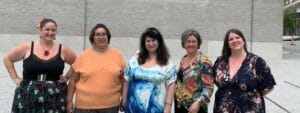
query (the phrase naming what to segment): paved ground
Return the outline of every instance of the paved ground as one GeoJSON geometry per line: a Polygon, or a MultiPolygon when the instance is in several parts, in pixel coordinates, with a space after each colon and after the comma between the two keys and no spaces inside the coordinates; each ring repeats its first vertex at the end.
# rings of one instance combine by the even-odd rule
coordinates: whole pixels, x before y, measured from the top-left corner
{"type": "MultiPolygon", "coordinates": [[[[267,113],[299,113],[300,109],[300,95],[299,97],[300,91],[300,71],[296,71],[300,68],[300,41],[296,41],[296,45],[290,45],[290,42],[283,42],[284,47],[283,58],[285,59],[265,59],[270,66],[277,83],[274,90],[270,94],[266,96],[266,105],[267,113]]],[[[0,90],[1,94],[0,99],[0,113],[8,113],[10,112],[15,86],[9,77],[6,71],[2,62],[4,51],[0,51],[0,57],[1,61],[0,68],[0,90]]],[[[17,63],[16,65],[18,73],[21,73],[21,63],[17,63]]],[[[212,104],[211,102],[209,112],[212,113],[212,104]]]]}

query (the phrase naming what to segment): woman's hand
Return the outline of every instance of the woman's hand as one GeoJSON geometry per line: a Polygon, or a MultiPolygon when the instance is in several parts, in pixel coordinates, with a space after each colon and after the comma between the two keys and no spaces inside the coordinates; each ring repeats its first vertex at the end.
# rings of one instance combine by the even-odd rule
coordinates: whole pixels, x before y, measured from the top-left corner
{"type": "Polygon", "coordinates": [[[197,113],[198,112],[200,107],[200,103],[197,101],[196,101],[189,107],[188,111],[190,111],[187,113],[197,113]]]}
{"type": "Polygon", "coordinates": [[[22,83],[22,78],[18,77],[14,78],[13,81],[14,81],[16,85],[20,85],[21,81],[22,83]]]}
{"type": "Polygon", "coordinates": [[[61,81],[67,82],[68,81],[68,77],[61,75],[60,78],[61,81]]]}
{"type": "Polygon", "coordinates": [[[73,102],[71,101],[67,101],[67,109],[66,107],[67,113],[73,113],[73,102]]]}

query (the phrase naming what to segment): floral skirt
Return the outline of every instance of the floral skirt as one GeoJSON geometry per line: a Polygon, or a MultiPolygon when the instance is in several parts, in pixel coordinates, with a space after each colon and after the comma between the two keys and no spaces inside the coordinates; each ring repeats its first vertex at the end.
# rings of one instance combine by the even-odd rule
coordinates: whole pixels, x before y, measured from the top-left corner
{"type": "Polygon", "coordinates": [[[58,80],[59,81],[29,81],[23,80],[17,88],[16,87],[12,108],[12,113],[66,113],[66,102],[65,97],[66,99],[67,86],[66,82],[58,80]]]}

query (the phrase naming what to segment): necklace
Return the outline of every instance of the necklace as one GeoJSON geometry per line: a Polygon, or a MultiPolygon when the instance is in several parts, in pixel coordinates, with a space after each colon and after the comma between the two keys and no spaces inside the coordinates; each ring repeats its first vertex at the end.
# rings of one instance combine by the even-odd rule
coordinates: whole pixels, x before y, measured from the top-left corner
{"type": "Polygon", "coordinates": [[[53,42],[51,45],[48,49],[44,48],[40,42],[40,45],[44,51],[43,55],[44,53],[44,56],[49,56],[50,52],[49,51],[53,46],[53,42]]]}
{"type": "Polygon", "coordinates": [[[48,56],[49,55],[49,51],[47,50],[45,50],[44,53],[45,56],[48,56]]]}

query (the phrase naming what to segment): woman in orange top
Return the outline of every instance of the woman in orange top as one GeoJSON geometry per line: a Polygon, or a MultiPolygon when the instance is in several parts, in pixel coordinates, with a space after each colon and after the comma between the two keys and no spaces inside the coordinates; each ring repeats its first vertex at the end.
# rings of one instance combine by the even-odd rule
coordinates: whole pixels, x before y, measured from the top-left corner
{"type": "Polygon", "coordinates": [[[73,75],[71,76],[68,88],[67,103],[67,109],[68,113],[72,113],[74,108],[74,113],[98,112],[105,113],[118,113],[120,101],[122,84],[123,80],[123,75],[124,69],[126,65],[123,57],[119,50],[109,47],[109,44],[111,36],[109,29],[103,24],[97,24],[91,31],[89,39],[93,47],[87,49],[79,55],[75,62],[72,66],[73,71],[73,75]],[[75,107],[73,107],[73,99],[74,93],[76,93],[75,102],[75,107]]]}

